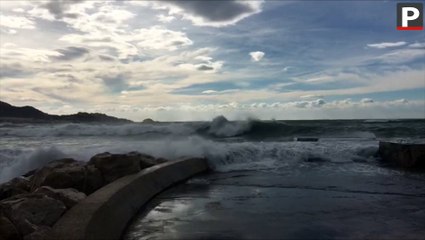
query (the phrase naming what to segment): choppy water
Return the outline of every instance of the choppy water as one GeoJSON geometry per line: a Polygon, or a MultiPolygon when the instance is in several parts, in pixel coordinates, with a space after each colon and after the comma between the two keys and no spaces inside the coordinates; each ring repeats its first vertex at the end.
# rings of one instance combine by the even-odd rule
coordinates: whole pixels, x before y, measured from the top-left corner
{"type": "Polygon", "coordinates": [[[404,141],[423,142],[425,138],[425,120],[362,120],[280,121],[262,121],[252,120],[231,122],[219,117],[210,122],[163,123],[149,124],[141,124],[137,123],[117,125],[97,124],[22,124],[0,123],[0,182],[6,181],[25,172],[41,166],[50,161],[58,158],[69,157],[85,161],[95,154],[106,151],[120,153],[131,151],[138,151],[171,159],[180,157],[203,156],[208,158],[213,169],[220,172],[246,170],[276,169],[276,171],[302,171],[303,166],[312,162],[321,162],[325,171],[341,171],[354,172],[358,171],[374,174],[381,173],[394,174],[380,168],[374,157],[380,139],[391,139],[395,141],[404,141]],[[317,137],[321,139],[317,142],[293,142],[294,137],[317,137]]]}

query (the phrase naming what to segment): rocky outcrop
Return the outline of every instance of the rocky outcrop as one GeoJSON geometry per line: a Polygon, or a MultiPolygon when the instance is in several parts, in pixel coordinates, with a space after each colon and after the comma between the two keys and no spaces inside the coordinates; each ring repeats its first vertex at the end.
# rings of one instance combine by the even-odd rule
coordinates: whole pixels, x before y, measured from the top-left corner
{"type": "Polygon", "coordinates": [[[56,189],[46,186],[44,186],[39,188],[34,192],[44,194],[54,199],[61,201],[65,205],[68,210],[80,201],[87,197],[84,193],[78,191],[72,188],[64,189],[56,189]]]}
{"type": "Polygon", "coordinates": [[[17,229],[13,223],[5,216],[1,214],[0,215],[0,239],[3,240],[15,239],[17,240],[21,239],[21,237],[17,229]]]}
{"type": "Polygon", "coordinates": [[[14,119],[14,121],[20,120],[24,122],[26,121],[31,122],[43,121],[50,122],[90,122],[113,123],[132,123],[132,121],[125,119],[118,118],[110,116],[100,113],[92,113],[80,112],[76,114],[66,115],[53,115],[45,113],[31,106],[27,106],[21,107],[13,106],[5,102],[0,101],[0,121],[3,119],[7,121],[10,119],[14,119]]]}
{"type": "Polygon", "coordinates": [[[405,168],[425,169],[425,144],[408,144],[404,143],[382,142],[382,140],[379,144],[378,154],[382,161],[387,162],[393,165],[405,168]]]}
{"type": "Polygon", "coordinates": [[[53,239],[51,235],[52,231],[52,227],[42,226],[40,227],[39,227],[33,232],[25,236],[23,240],[44,240],[53,239]]]}
{"type": "Polygon", "coordinates": [[[2,200],[19,194],[28,193],[30,190],[30,181],[27,179],[23,177],[17,177],[6,183],[0,185],[0,200],[2,200]]]}
{"type": "Polygon", "coordinates": [[[52,226],[62,215],[66,211],[66,206],[62,202],[39,193],[32,193],[28,194],[18,195],[8,199],[4,200],[0,203],[0,208],[8,219],[12,222],[23,236],[30,234],[38,230],[40,226],[52,226]]]}
{"type": "Polygon", "coordinates": [[[90,194],[99,188],[103,185],[103,181],[99,170],[85,165],[85,163],[71,159],[62,159],[60,160],[52,161],[44,167],[36,172],[32,178],[31,184],[32,190],[34,190],[42,186],[49,186],[53,188],[61,189],[68,188],[73,188],[86,194],[90,194]]]}
{"type": "Polygon", "coordinates": [[[150,167],[156,164],[165,162],[165,159],[157,159],[149,155],[136,152],[132,152],[125,154],[118,154],[104,153],[93,156],[88,163],[68,158],[53,161],[41,168],[30,171],[22,177],[15,178],[8,182],[0,185],[0,240],[7,239],[20,239],[29,240],[50,239],[51,228],[65,212],[70,209],[89,195],[105,185],[117,179],[127,175],[137,173],[142,169],[150,167]]]}
{"type": "Polygon", "coordinates": [[[137,172],[142,169],[150,167],[156,164],[157,162],[155,158],[149,155],[138,153],[140,152],[132,152],[125,154],[113,154],[106,152],[104,153],[98,154],[92,157],[89,162],[89,165],[93,165],[102,172],[103,179],[105,183],[109,183],[113,181],[126,175],[132,174],[137,172]]]}

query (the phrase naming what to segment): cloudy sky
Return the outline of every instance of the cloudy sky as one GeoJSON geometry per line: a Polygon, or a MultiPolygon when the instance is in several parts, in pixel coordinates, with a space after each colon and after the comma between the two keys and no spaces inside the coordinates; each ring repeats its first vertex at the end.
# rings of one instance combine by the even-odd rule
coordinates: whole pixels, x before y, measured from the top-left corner
{"type": "Polygon", "coordinates": [[[31,105],[49,113],[64,114],[80,111],[101,112],[138,121],[148,117],[158,120],[207,120],[221,114],[233,119],[252,117],[267,119],[398,118],[425,117],[425,31],[396,31],[396,1],[235,1],[231,0],[211,1],[74,1],[66,0],[44,1],[1,1],[0,3],[0,99],[15,105],[31,105]]]}

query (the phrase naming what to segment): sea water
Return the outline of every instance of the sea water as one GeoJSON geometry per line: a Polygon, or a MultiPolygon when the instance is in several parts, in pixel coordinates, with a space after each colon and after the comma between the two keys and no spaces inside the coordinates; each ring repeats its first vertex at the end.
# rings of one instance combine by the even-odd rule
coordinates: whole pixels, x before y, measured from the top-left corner
{"type": "Polygon", "coordinates": [[[0,123],[0,182],[4,182],[56,159],[70,157],[78,160],[87,161],[94,155],[101,152],[122,153],[137,151],[172,160],[183,157],[207,157],[212,169],[220,172],[244,170],[264,170],[302,174],[306,166],[319,162],[324,171],[338,171],[352,174],[358,172],[365,174],[397,174],[392,170],[382,168],[376,158],[379,140],[387,140],[405,142],[425,142],[425,120],[326,120],[294,121],[262,121],[258,120],[228,121],[223,117],[218,117],[210,122],[184,122],[144,124],[140,123],[118,124],[46,123],[33,124],[25,123],[0,123]],[[313,137],[319,141],[303,142],[293,140],[301,137],[313,137]]]}

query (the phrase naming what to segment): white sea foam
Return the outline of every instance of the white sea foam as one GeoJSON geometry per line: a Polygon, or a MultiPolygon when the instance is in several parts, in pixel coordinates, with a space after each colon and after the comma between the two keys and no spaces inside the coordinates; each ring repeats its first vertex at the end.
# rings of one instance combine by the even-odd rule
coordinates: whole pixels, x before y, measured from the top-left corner
{"type": "Polygon", "coordinates": [[[189,135],[194,132],[194,128],[190,127],[183,123],[155,124],[140,124],[134,123],[117,125],[105,124],[90,124],[69,123],[65,124],[50,124],[28,125],[24,125],[17,127],[6,127],[0,128],[0,136],[32,137],[71,136],[137,136],[151,133],[181,135],[189,135]]]}
{"type": "Polygon", "coordinates": [[[109,138],[97,137],[81,139],[80,138],[56,137],[48,141],[44,141],[44,147],[36,147],[40,144],[36,142],[33,148],[19,147],[19,141],[14,144],[9,144],[10,148],[0,149],[0,156],[6,156],[1,160],[0,182],[3,182],[28,171],[42,166],[52,160],[65,157],[70,157],[80,160],[87,161],[92,156],[101,152],[125,153],[131,151],[137,151],[169,159],[175,159],[183,157],[208,157],[211,168],[217,171],[224,171],[245,170],[261,168],[275,168],[310,161],[349,162],[360,160],[365,161],[371,158],[377,149],[377,143],[373,141],[349,141],[299,142],[218,142],[197,136],[189,136],[185,138],[177,139],[140,140],[121,138],[109,138]]]}

